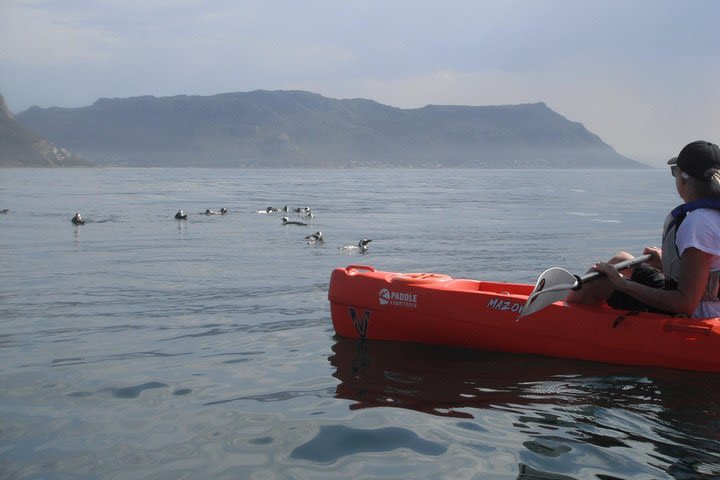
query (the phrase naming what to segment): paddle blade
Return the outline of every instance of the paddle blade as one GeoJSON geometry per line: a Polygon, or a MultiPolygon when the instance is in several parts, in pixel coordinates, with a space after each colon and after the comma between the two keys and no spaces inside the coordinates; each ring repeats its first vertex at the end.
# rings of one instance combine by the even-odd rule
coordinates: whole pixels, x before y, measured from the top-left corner
{"type": "Polygon", "coordinates": [[[566,270],[558,267],[554,267],[547,270],[540,275],[534,289],[526,302],[518,319],[531,314],[546,307],[555,302],[564,299],[567,295],[577,284],[577,280],[575,276],[566,270]]]}

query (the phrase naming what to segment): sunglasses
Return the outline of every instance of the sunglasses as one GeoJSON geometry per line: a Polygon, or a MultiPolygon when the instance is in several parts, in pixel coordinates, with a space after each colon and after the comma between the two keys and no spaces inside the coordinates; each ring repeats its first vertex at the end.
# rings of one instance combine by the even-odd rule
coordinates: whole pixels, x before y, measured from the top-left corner
{"type": "Polygon", "coordinates": [[[683,179],[688,179],[689,177],[686,173],[681,171],[679,167],[676,165],[672,165],[670,166],[671,172],[671,176],[676,177],[679,175],[681,175],[683,179]]]}

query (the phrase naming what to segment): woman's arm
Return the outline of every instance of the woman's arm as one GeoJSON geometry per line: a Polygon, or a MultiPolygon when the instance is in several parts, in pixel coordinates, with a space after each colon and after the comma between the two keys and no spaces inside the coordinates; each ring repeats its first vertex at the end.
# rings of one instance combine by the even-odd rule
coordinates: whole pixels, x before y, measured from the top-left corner
{"type": "Polygon", "coordinates": [[[623,292],[652,307],[662,310],[690,316],[695,311],[701,300],[705,290],[710,270],[712,255],[692,247],[685,249],[680,258],[680,272],[677,290],[661,290],[650,287],[628,280],[621,275],[608,264],[602,263],[593,266],[593,270],[599,271],[606,275],[616,290],[623,292]]]}

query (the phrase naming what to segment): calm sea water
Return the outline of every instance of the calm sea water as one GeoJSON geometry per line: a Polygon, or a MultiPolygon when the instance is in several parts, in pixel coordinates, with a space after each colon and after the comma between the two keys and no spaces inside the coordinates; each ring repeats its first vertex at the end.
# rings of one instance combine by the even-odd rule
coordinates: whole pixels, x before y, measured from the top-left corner
{"type": "Polygon", "coordinates": [[[331,269],[356,263],[402,272],[437,272],[459,277],[532,283],[550,265],[582,272],[588,264],[622,249],[637,253],[646,245],[659,243],[659,229],[666,211],[678,203],[667,171],[323,170],[77,169],[71,170],[0,170],[0,216],[0,479],[239,479],[432,478],[472,479],[561,478],[589,479],[720,478],[720,376],[484,352],[378,342],[359,343],[334,337],[326,291],[331,269]],[[307,227],[281,225],[280,214],[257,214],[253,211],[285,205],[311,207],[316,215],[307,227]],[[373,240],[366,255],[343,254],[337,247],[365,238],[373,240]],[[307,245],[303,236],[322,230],[326,244],[307,245]],[[227,216],[204,216],[199,211],[228,207],[227,216]],[[88,219],[82,227],[69,223],[75,211],[88,219]],[[178,208],[190,213],[187,222],[172,218],[178,208]]]}

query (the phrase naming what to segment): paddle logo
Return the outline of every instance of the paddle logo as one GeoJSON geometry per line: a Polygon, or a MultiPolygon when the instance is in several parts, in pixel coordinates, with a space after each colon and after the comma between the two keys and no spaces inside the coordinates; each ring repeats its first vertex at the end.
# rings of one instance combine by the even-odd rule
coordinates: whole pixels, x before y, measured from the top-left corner
{"type": "Polygon", "coordinates": [[[409,293],[392,291],[387,288],[383,288],[379,291],[378,300],[380,305],[388,305],[410,308],[417,308],[417,294],[413,294],[409,293]]]}
{"type": "Polygon", "coordinates": [[[390,301],[390,293],[388,289],[384,288],[380,290],[379,297],[379,301],[380,305],[385,305],[389,303],[390,301]]]}
{"type": "Polygon", "coordinates": [[[367,310],[363,310],[362,317],[359,317],[354,307],[349,307],[349,313],[356,330],[361,338],[365,338],[367,333],[369,323],[371,315],[371,311],[367,310]]]}

